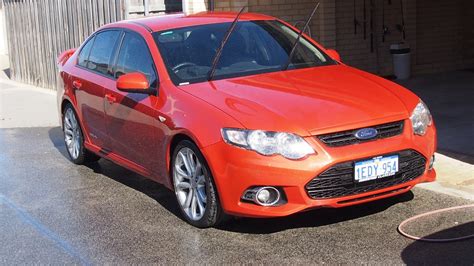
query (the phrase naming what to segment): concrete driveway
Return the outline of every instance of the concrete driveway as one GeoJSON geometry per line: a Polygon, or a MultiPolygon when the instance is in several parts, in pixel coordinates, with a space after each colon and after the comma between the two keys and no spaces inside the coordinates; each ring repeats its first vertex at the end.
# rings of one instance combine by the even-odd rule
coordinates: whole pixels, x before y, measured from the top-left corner
{"type": "MultiPolygon", "coordinates": [[[[199,230],[189,225],[180,218],[173,194],[161,186],[105,160],[86,166],[74,166],[67,159],[60,129],[55,128],[39,128],[7,129],[0,130],[0,203],[0,236],[4,243],[0,248],[0,263],[5,265],[29,263],[81,263],[85,264],[148,263],[284,263],[361,263],[396,264],[403,263],[474,264],[473,240],[446,244],[419,243],[403,238],[396,230],[399,223],[413,215],[440,208],[466,204],[470,201],[420,189],[394,198],[360,206],[334,210],[328,209],[316,210],[280,219],[238,219],[215,229],[199,230]]],[[[454,218],[439,221],[428,219],[418,226],[412,227],[410,231],[424,236],[436,233],[438,237],[473,232],[474,210],[466,212],[456,212],[454,218]],[[455,230],[451,228],[457,224],[467,227],[455,230]]]]}
{"type": "MultiPolygon", "coordinates": [[[[439,192],[416,188],[411,192],[393,198],[359,206],[340,209],[319,209],[279,219],[236,219],[216,228],[200,230],[188,225],[180,218],[173,194],[161,186],[105,160],[85,166],[76,166],[68,161],[60,129],[57,125],[54,95],[18,84],[0,82],[0,117],[12,124],[3,123],[0,133],[0,238],[0,264],[81,264],[210,263],[214,264],[229,263],[304,264],[314,263],[441,264],[474,265],[474,239],[444,244],[416,242],[402,237],[397,231],[398,224],[407,218],[431,210],[474,203],[468,199],[447,195],[447,188],[442,186],[439,192]],[[46,104],[10,101],[16,94],[4,97],[15,88],[27,90],[26,96],[39,100],[43,96],[46,104]],[[6,105],[24,106],[27,116],[18,116],[19,112],[6,105]],[[43,119],[44,128],[34,123],[37,119],[43,119]],[[35,108],[43,108],[43,115],[35,117],[39,112],[35,108]]],[[[410,232],[422,236],[446,237],[474,234],[474,209],[452,212],[445,216],[432,216],[407,227],[410,232]]],[[[461,191],[459,196],[472,195],[455,185],[453,191],[461,191]]],[[[472,165],[457,161],[465,168],[472,165]]],[[[450,174],[439,179],[451,180],[450,174]]],[[[461,174],[464,181],[471,177],[461,174]]]]}

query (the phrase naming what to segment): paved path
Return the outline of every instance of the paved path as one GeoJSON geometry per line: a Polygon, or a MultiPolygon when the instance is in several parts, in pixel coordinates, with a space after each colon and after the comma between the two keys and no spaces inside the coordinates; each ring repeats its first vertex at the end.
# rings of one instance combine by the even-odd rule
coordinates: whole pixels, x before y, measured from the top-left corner
{"type": "Polygon", "coordinates": [[[51,126],[55,126],[59,125],[59,121],[57,112],[56,95],[55,91],[40,88],[9,81],[4,79],[0,79],[0,128],[29,127],[51,126]]]}

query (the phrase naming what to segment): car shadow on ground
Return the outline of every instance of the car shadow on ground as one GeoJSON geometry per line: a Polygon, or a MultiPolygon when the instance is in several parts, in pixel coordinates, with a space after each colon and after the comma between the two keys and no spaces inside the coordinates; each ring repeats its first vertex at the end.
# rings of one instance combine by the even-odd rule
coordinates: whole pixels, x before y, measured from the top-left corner
{"type": "MultiPolygon", "coordinates": [[[[86,163],[85,166],[91,169],[96,173],[106,176],[133,189],[142,193],[155,200],[166,209],[177,216],[180,216],[180,212],[175,202],[174,194],[168,189],[162,185],[116,164],[105,159],[100,159],[98,162],[86,163]]],[[[63,133],[60,127],[50,128],[48,132],[50,140],[59,153],[66,159],[69,160],[69,156],[63,139],[63,133]]]]}
{"type": "Polygon", "coordinates": [[[64,158],[69,159],[69,157],[65,146],[64,139],[63,131],[62,131],[61,127],[54,127],[50,129],[49,128],[48,135],[50,140],[54,146],[57,150],[64,158]]]}
{"type": "Polygon", "coordinates": [[[328,225],[359,218],[382,212],[392,206],[400,203],[409,201],[414,198],[414,194],[410,190],[409,192],[393,197],[359,205],[341,208],[323,208],[310,210],[285,217],[260,219],[248,218],[241,218],[230,221],[219,226],[218,229],[235,232],[254,234],[268,234],[295,228],[316,227],[328,225]]]}
{"type": "MultiPolygon", "coordinates": [[[[229,219],[224,223],[218,226],[217,229],[227,231],[254,234],[269,234],[294,228],[315,227],[327,225],[355,219],[381,212],[396,204],[412,200],[415,197],[411,191],[401,195],[365,204],[336,209],[315,209],[285,217],[279,218],[267,218],[263,219],[249,218],[241,218],[229,219]]],[[[91,169],[96,173],[103,175],[144,194],[153,199],[170,212],[182,219],[173,193],[163,186],[153,181],[102,158],[99,162],[86,164],[87,167],[91,169]]],[[[49,137],[54,146],[63,157],[69,159],[63,139],[63,134],[60,127],[49,129],[49,137]]]]}
{"type": "MultiPolygon", "coordinates": [[[[404,249],[401,254],[402,260],[408,265],[444,265],[474,265],[474,237],[466,240],[444,243],[432,243],[419,241],[415,241],[404,249]]],[[[424,237],[425,238],[437,239],[461,237],[471,235],[474,233],[474,221],[472,221],[443,230],[424,237]]]]}

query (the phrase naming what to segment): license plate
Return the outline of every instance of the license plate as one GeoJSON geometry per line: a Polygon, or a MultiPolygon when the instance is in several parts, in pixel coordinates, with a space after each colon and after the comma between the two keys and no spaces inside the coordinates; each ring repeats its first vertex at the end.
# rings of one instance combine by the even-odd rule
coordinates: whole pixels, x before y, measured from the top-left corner
{"type": "Polygon", "coordinates": [[[356,182],[363,182],[394,175],[396,174],[399,168],[399,164],[398,163],[399,159],[398,155],[389,156],[383,157],[382,156],[371,159],[358,162],[355,163],[354,176],[356,182]]]}

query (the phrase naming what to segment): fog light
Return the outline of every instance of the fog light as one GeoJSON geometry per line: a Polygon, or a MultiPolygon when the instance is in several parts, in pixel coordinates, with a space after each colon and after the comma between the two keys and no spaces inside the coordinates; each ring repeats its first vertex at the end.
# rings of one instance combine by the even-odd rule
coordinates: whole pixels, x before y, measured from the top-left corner
{"type": "Polygon", "coordinates": [[[433,169],[433,168],[435,161],[435,156],[434,154],[431,158],[429,166],[429,170],[433,169]]]}
{"type": "Polygon", "coordinates": [[[265,202],[265,203],[269,202],[270,197],[270,193],[267,189],[264,189],[260,190],[257,194],[257,200],[260,202],[265,202]]]}
{"type": "Polygon", "coordinates": [[[257,190],[257,191],[255,195],[255,202],[260,205],[265,206],[270,206],[275,204],[279,201],[280,197],[280,193],[276,188],[272,187],[262,187],[257,190]]]}
{"type": "Polygon", "coordinates": [[[275,205],[279,202],[281,198],[281,194],[279,190],[277,188],[273,187],[266,186],[264,187],[254,187],[245,191],[242,197],[242,199],[250,201],[252,201],[257,204],[263,206],[271,206],[275,205]]]}

